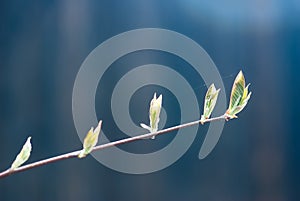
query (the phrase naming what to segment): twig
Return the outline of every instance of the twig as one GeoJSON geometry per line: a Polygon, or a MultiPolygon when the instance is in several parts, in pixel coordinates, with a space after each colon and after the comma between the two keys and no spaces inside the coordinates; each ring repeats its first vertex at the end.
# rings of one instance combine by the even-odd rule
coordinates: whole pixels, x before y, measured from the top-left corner
{"type": "MultiPolygon", "coordinates": [[[[199,124],[200,123],[204,124],[205,123],[220,120],[228,120],[228,116],[227,115],[223,115],[221,116],[212,118],[204,120],[205,121],[198,120],[191,122],[179,125],[154,132],[127,138],[104,144],[100,145],[94,147],[92,151],[96,151],[100,150],[114,146],[131,142],[144,139],[163,134],[176,130],[187,127],[199,124]]],[[[24,171],[41,166],[59,161],[71,158],[76,158],[80,152],[82,150],[77,150],[79,151],[75,151],[60,155],[46,159],[31,163],[20,167],[15,169],[8,169],[0,173],[0,178],[3,178],[15,173],[24,171]]]]}

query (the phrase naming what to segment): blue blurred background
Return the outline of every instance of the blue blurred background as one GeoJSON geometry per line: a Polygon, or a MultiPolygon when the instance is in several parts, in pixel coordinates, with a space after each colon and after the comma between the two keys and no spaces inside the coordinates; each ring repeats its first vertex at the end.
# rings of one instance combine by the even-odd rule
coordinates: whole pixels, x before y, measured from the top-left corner
{"type": "MultiPolygon", "coordinates": [[[[113,171],[100,164],[93,157],[88,157],[82,161],[71,159],[10,176],[0,180],[0,200],[73,200],[110,200],[179,200],[300,201],[300,148],[299,144],[300,114],[299,76],[300,58],[300,2],[295,0],[284,0],[244,1],[232,0],[219,2],[215,1],[178,0],[168,1],[133,1],[63,0],[61,1],[0,1],[0,36],[0,170],[7,169],[27,137],[32,136],[33,150],[30,162],[81,148],[81,143],[76,133],[72,116],[72,90],[76,75],[83,61],[92,50],[108,38],[131,29],[153,27],[168,29],[184,34],[200,44],[209,54],[218,68],[223,78],[228,95],[234,77],[241,68],[244,72],[247,82],[251,82],[252,97],[246,109],[240,115],[239,119],[226,123],[221,139],[211,154],[205,160],[197,160],[198,152],[204,138],[200,129],[195,141],[186,154],[174,164],[166,169],[148,175],[129,175],[113,171]]],[[[198,85],[199,91],[204,94],[206,87],[198,85]]]]}

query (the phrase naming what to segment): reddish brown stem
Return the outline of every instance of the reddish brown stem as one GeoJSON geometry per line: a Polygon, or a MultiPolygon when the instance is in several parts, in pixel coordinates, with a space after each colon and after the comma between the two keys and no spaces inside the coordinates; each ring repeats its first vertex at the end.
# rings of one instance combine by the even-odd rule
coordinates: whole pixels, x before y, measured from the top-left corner
{"type": "MultiPolygon", "coordinates": [[[[144,139],[151,138],[151,137],[163,134],[183,128],[199,124],[200,123],[205,123],[220,120],[228,119],[227,115],[223,115],[218,117],[207,119],[203,121],[198,120],[191,122],[164,129],[153,133],[149,133],[132,137],[127,138],[115,141],[100,145],[94,147],[92,151],[96,151],[100,150],[114,146],[131,142],[144,139]]],[[[75,151],[60,155],[42,160],[35,162],[19,167],[15,169],[8,169],[0,173],[0,178],[3,178],[15,173],[24,171],[41,166],[63,160],[71,158],[76,158],[80,152],[82,150],[77,150],[79,151],[75,151]]]]}

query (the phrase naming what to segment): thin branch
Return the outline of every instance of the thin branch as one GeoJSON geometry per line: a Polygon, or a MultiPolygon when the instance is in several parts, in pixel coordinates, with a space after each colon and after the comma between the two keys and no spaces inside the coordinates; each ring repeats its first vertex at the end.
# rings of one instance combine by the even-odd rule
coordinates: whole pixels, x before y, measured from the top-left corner
{"type": "MultiPolygon", "coordinates": [[[[101,145],[95,146],[92,151],[96,151],[100,150],[114,146],[131,142],[144,139],[151,138],[151,137],[163,134],[183,128],[188,127],[202,123],[202,124],[214,121],[221,120],[228,120],[228,116],[227,115],[223,115],[221,116],[212,118],[204,120],[205,121],[198,120],[191,122],[179,125],[154,132],[127,138],[108,143],[101,145]]],[[[0,173],[0,178],[3,178],[15,173],[24,171],[41,166],[59,161],[72,158],[76,158],[80,152],[82,150],[77,150],[79,151],[75,151],[60,155],[46,159],[31,163],[20,167],[15,169],[8,169],[0,173]]]]}

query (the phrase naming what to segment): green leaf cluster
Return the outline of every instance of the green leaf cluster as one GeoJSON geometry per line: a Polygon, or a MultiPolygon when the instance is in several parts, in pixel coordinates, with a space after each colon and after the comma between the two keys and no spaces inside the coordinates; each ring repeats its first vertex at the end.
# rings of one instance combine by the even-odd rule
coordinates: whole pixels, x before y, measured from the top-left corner
{"type": "Polygon", "coordinates": [[[218,96],[220,89],[216,89],[214,84],[210,84],[212,85],[209,87],[205,96],[204,105],[204,111],[202,116],[201,117],[201,121],[203,124],[205,120],[210,118],[212,112],[216,104],[218,96]]]}
{"type": "Polygon", "coordinates": [[[230,118],[237,118],[237,116],[236,115],[244,109],[247,104],[249,99],[250,99],[252,92],[249,92],[248,88],[250,84],[249,84],[246,86],[245,78],[242,72],[243,71],[240,71],[235,80],[233,84],[231,93],[229,107],[227,111],[226,112],[226,116],[230,118]]]}
{"type": "Polygon", "coordinates": [[[98,125],[94,130],[93,126],[88,132],[84,140],[83,147],[83,148],[79,154],[78,157],[81,158],[85,157],[92,151],[96,144],[97,144],[99,135],[101,130],[102,122],[103,121],[99,121],[98,125]]]}
{"type": "MultiPolygon", "coordinates": [[[[147,125],[143,123],[140,124],[141,127],[146,129],[149,130],[150,133],[156,132],[158,129],[158,124],[160,120],[160,115],[162,104],[162,95],[161,95],[157,98],[156,94],[155,92],[152,101],[151,99],[149,111],[150,126],[147,125]]],[[[152,139],[155,139],[155,136],[153,136],[152,139]]]]}

